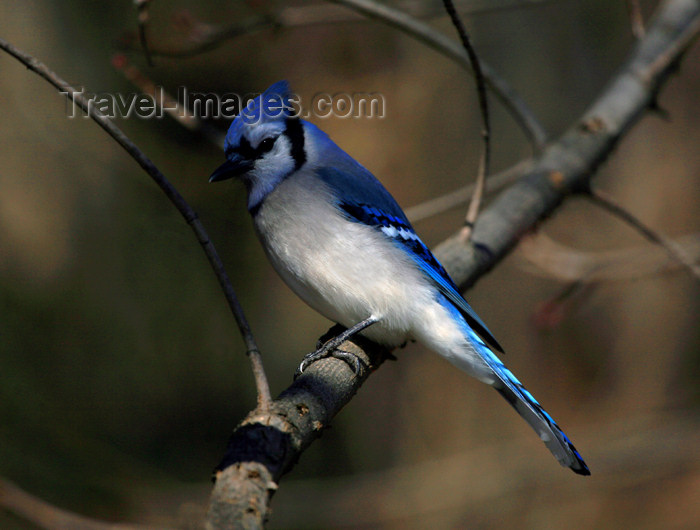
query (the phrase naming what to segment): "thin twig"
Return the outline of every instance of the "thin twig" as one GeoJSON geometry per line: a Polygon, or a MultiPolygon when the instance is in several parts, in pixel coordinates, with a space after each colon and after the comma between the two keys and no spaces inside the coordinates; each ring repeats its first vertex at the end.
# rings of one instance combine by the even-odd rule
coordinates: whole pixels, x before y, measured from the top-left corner
{"type": "Polygon", "coordinates": [[[644,37],[645,33],[645,28],[639,0],[625,0],[630,20],[632,33],[636,39],[640,39],[644,37]]]}
{"type": "MultiPolygon", "coordinates": [[[[580,301],[583,295],[589,295],[594,287],[605,281],[620,281],[636,279],[646,276],[656,275],[686,266],[660,246],[656,244],[647,246],[607,251],[583,251],[563,246],[540,231],[524,237],[518,247],[519,255],[527,261],[527,270],[531,273],[568,282],[558,294],[541,303],[535,311],[533,318],[538,328],[552,328],[560,323],[572,306],[574,299],[580,301]]],[[[689,260],[700,263],[700,234],[691,234],[671,242],[673,247],[680,249],[689,260]]]]}
{"type": "Polygon", "coordinates": [[[562,202],[561,193],[584,189],[592,174],[609,155],[623,136],[642,115],[644,110],[652,110],[660,89],[685,52],[700,34],[700,6],[696,0],[666,0],[659,7],[644,38],[635,47],[629,59],[612,79],[603,93],[586,111],[576,123],[538,157],[528,175],[502,192],[487,209],[482,212],[472,237],[474,244],[464,245],[455,234],[435,248],[441,262],[460,288],[465,289],[517,245],[524,233],[549,214],[562,202]]]}
{"type": "Polygon", "coordinates": [[[8,53],[59,90],[65,96],[84,111],[118,143],[150,176],[177,209],[194,232],[212,266],[243,338],[252,367],[258,392],[258,407],[268,410],[271,400],[269,386],[263,367],[261,356],[244,313],[218,254],[196,213],[156,166],[112,121],[96,109],[94,105],[89,105],[82,91],[77,91],[44,64],[33,57],[19,50],[3,39],[0,39],[0,48],[8,53]]]}
{"type": "Polygon", "coordinates": [[[480,60],[470,40],[463,23],[451,0],[443,0],[444,7],[457,31],[463,46],[469,57],[475,79],[483,128],[481,132],[483,143],[474,191],[465,218],[464,226],[460,232],[460,236],[465,242],[469,240],[475,222],[479,212],[484,192],[486,176],[489,172],[490,160],[490,121],[487,94],[480,60]]]}
{"type": "MultiPolygon", "coordinates": [[[[555,241],[540,230],[522,238],[518,246],[516,255],[520,258],[520,266],[531,274],[568,283],[573,282],[591,283],[609,281],[623,281],[658,275],[685,267],[675,257],[671,257],[666,249],[656,244],[649,244],[621,249],[598,251],[584,251],[566,246],[555,241]]],[[[680,249],[693,261],[700,262],[700,232],[677,237],[672,244],[680,249]]]]}
{"type": "Polygon", "coordinates": [[[193,114],[176,99],[162,88],[158,86],[137,67],[129,62],[125,54],[116,54],[112,60],[113,66],[119,71],[145,95],[151,98],[157,109],[165,113],[185,128],[193,132],[200,133],[216,147],[222,148],[224,144],[225,134],[210,125],[199,117],[193,114]]]}
{"type": "Polygon", "coordinates": [[[148,44],[146,33],[146,26],[149,20],[148,4],[149,4],[151,0],[134,0],[137,10],[137,17],[139,32],[139,39],[145,55],[148,65],[152,67],[154,66],[148,44]]]}
{"type": "Polygon", "coordinates": [[[586,196],[590,198],[593,203],[603,208],[628,224],[650,241],[664,248],[670,256],[684,266],[696,279],[700,280],[700,265],[687,254],[684,249],[667,236],[658,231],[652,229],[645,224],[637,217],[623,207],[610,195],[597,188],[591,188],[586,196]]]}
{"type": "MultiPolygon", "coordinates": [[[[408,208],[405,211],[408,218],[412,223],[416,223],[425,219],[447,211],[468,202],[474,191],[475,184],[469,184],[451,192],[408,208]]],[[[533,165],[533,159],[528,158],[501,172],[495,174],[488,177],[486,186],[484,192],[486,196],[501,190],[527,173],[533,165]]]]}
{"type": "MultiPolygon", "coordinates": [[[[422,42],[440,53],[453,60],[469,71],[473,71],[470,59],[464,48],[458,43],[439,32],[427,24],[399,10],[371,0],[329,0],[335,3],[341,4],[390,26],[400,30],[422,42]]],[[[546,145],[548,136],[540,122],[518,93],[487,64],[482,61],[480,65],[486,84],[508,111],[525,133],[536,151],[538,152],[546,145]]]]}
{"type": "MultiPolygon", "coordinates": [[[[231,26],[210,29],[204,38],[200,38],[195,46],[186,49],[174,50],[155,48],[150,50],[150,54],[167,57],[189,57],[215,49],[227,40],[252,32],[272,27],[289,27],[346,20],[336,14],[328,14],[314,15],[311,6],[286,8],[277,14],[252,15],[231,26]]],[[[465,50],[458,44],[425,23],[400,10],[369,0],[329,0],[335,3],[345,6],[366,17],[374,19],[400,30],[415,38],[454,61],[471,72],[471,64],[465,50]]],[[[532,111],[516,91],[490,67],[482,61],[481,66],[488,86],[524,132],[535,152],[539,152],[547,142],[548,136],[544,128],[532,111]]],[[[130,48],[134,46],[128,43],[122,47],[130,48]]],[[[537,0],[544,2],[552,0],[537,0]]]]}
{"type": "MultiPolygon", "coordinates": [[[[188,40],[193,43],[190,47],[183,47],[172,48],[164,46],[152,47],[149,52],[154,56],[170,58],[186,58],[196,56],[217,49],[227,41],[245,34],[284,25],[280,23],[274,17],[253,15],[238,20],[235,24],[223,26],[217,26],[199,23],[187,12],[181,12],[176,18],[184,25],[193,25],[198,31],[190,30],[189,34],[195,34],[197,37],[189,36],[188,40]]],[[[133,33],[127,33],[122,38],[118,47],[124,51],[138,50],[133,33]]]]}
{"type": "Polygon", "coordinates": [[[0,479],[0,507],[13,513],[17,516],[42,528],[54,530],[155,530],[155,527],[126,523],[116,523],[97,520],[85,517],[56,507],[24,491],[14,484],[4,479],[0,479]]]}
{"type": "MultiPolygon", "coordinates": [[[[189,57],[210,51],[222,45],[229,40],[245,33],[278,27],[287,28],[296,28],[308,26],[359,22],[367,19],[361,13],[345,10],[342,6],[328,5],[318,4],[282,7],[274,14],[268,13],[239,20],[232,24],[215,26],[207,25],[208,30],[204,36],[198,34],[196,38],[189,39],[192,45],[186,48],[172,49],[160,47],[151,47],[150,52],[152,56],[175,57],[189,57]]],[[[527,9],[559,0],[500,0],[496,2],[492,0],[483,0],[479,3],[472,0],[461,0],[456,3],[461,13],[480,14],[509,9],[527,9]]],[[[417,18],[430,18],[444,14],[442,7],[432,2],[407,1],[398,4],[397,7],[417,18]]],[[[135,49],[131,38],[121,45],[126,49],[135,49]]]]}

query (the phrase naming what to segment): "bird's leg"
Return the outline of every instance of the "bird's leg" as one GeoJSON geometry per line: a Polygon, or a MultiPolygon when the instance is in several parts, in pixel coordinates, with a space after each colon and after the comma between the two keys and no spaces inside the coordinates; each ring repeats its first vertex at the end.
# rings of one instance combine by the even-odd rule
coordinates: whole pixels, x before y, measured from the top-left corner
{"type": "Polygon", "coordinates": [[[353,367],[356,374],[359,374],[361,367],[359,358],[354,354],[337,349],[341,344],[351,337],[379,321],[376,317],[370,316],[370,317],[358,323],[329,340],[314,352],[307,354],[303,359],[296,373],[296,376],[300,375],[308,365],[316,361],[327,357],[332,356],[345,361],[353,367]]]}

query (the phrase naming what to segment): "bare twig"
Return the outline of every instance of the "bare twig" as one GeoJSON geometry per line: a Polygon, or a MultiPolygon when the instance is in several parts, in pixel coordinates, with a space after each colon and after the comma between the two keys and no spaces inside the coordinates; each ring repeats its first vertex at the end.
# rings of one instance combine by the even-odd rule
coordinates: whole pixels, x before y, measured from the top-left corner
{"type": "Polygon", "coordinates": [[[219,149],[223,147],[225,135],[213,127],[181,105],[179,101],[159,87],[134,65],[130,64],[126,56],[122,54],[116,54],[112,60],[113,66],[119,71],[145,95],[151,98],[158,109],[163,111],[185,128],[194,132],[200,133],[219,149]]]}
{"type": "MultiPolygon", "coordinates": [[[[151,48],[150,54],[168,57],[186,57],[200,54],[217,48],[227,40],[258,30],[274,27],[295,27],[301,25],[346,20],[324,11],[317,13],[318,6],[284,8],[277,15],[272,13],[251,15],[230,26],[222,27],[208,26],[204,36],[192,40],[196,41],[196,45],[186,49],[171,50],[162,48],[151,48]]],[[[366,17],[374,19],[398,29],[419,40],[454,61],[467,70],[472,71],[468,55],[460,45],[439,32],[427,24],[395,8],[369,0],[329,0],[347,7],[366,17]]],[[[481,66],[486,79],[486,83],[524,132],[536,151],[541,150],[546,143],[548,136],[542,125],[517,92],[491,68],[482,62],[481,66]]],[[[534,0],[539,3],[552,0],[534,0]]],[[[132,44],[128,43],[124,46],[130,48],[132,44]]],[[[482,9],[489,9],[485,4],[482,9]]],[[[507,7],[513,5],[506,2],[507,7]]]]}
{"type": "Polygon", "coordinates": [[[639,0],[625,0],[630,20],[632,33],[636,39],[640,39],[644,37],[645,33],[644,20],[641,11],[639,0]]]}
{"type": "Polygon", "coordinates": [[[148,65],[152,67],[154,64],[149,49],[146,32],[146,26],[149,20],[149,16],[148,7],[151,0],[134,0],[137,10],[137,17],[139,32],[139,39],[145,55],[148,65]]]}
{"type": "MultiPolygon", "coordinates": [[[[559,0],[455,0],[454,5],[461,14],[478,15],[500,11],[529,8],[554,2],[559,0]]],[[[443,8],[436,2],[426,2],[422,0],[405,0],[401,2],[392,2],[398,8],[408,13],[417,18],[429,19],[439,17],[444,14],[443,8]]],[[[345,11],[335,13],[336,19],[338,21],[348,20],[349,13],[345,11]]],[[[314,7],[318,8],[322,6],[310,6],[306,9],[310,10],[314,7]]]]}
{"type": "Polygon", "coordinates": [[[596,204],[602,207],[631,226],[650,241],[664,248],[672,258],[685,267],[696,279],[700,280],[700,264],[685,252],[684,248],[676,244],[672,239],[660,232],[652,229],[626,209],[621,206],[617,201],[608,194],[597,188],[591,188],[587,196],[596,204]]]}
{"type": "Polygon", "coordinates": [[[115,124],[92,105],[88,105],[83,93],[75,89],[37,59],[19,50],[4,40],[0,38],[0,49],[5,51],[56,88],[71,101],[76,104],[113,138],[148,174],[160,188],[184,218],[194,232],[206,255],[215,273],[244,340],[255,378],[258,394],[258,407],[268,409],[271,401],[269,386],[263,367],[262,358],[254,339],[249,325],[216,249],[210,239],[196,213],[156,166],[115,124]]]}
{"type": "Polygon", "coordinates": [[[14,484],[6,480],[0,479],[0,507],[13,513],[19,517],[40,527],[53,530],[156,530],[152,527],[125,523],[110,523],[81,516],[56,507],[24,491],[14,484]]]}
{"type": "MultiPolygon", "coordinates": [[[[529,273],[566,282],[595,282],[637,279],[679,269],[682,265],[663,248],[657,245],[646,245],[606,251],[583,251],[565,246],[553,240],[541,231],[522,237],[517,253],[523,260],[523,264],[529,273]]],[[[696,262],[700,261],[700,233],[684,235],[673,241],[673,246],[682,248],[687,258],[696,262]]]]}
{"type": "Polygon", "coordinates": [[[660,88],[682,55],[697,37],[700,30],[700,6],[696,0],[666,0],[661,4],[644,39],[638,42],[628,61],[613,78],[603,93],[575,124],[558,140],[550,145],[535,162],[528,175],[501,193],[479,218],[470,244],[464,245],[456,234],[436,247],[442,264],[461,288],[466,289],[516,246],[521,237],[541,219],[548,216],[561,202],[564,195],[573,191],[585,189],[592,174],[609,155],[622,137],[643,114],[644,110],[653,109],[660,88]]]}
{"type": "MultiPolygon", "coordinates": [[[[341,344],[342,350],[357,355],[360,360],[360,369],[357,373],[346,363],[329,358],[313,363],[275,400],[267,415],[254,411],[237,427],[229,441],[226,453],[216,471],[216,483],[211,497],[206,529],[241,528],[261,528],[267,516],[269,501],[282,475],[290,470],[300,455],[328,426],[333,418],[351,399],[370,374],[390,355],[385,349],[356,334],[352,341],[341,344]]],[[[335,337],[343,328],[336,326],[329,331],[322,341],[335,337]]]]}
{"type": "Polygon", "coordinates": [[[697,268],[695,264],[700,263],[700,234],[693,234],[681,237],[674,241],[664,236],[665,241],[662,245],[652,238],[654,245],[607,251],[582,251],[561,245],[539,231],[523,238],[518,248],[518,255],[526,260],[527,270],[533,274],[568,282],[558,293],[540,304],[534,312],[533,319],[538,328],[553,328],[561,322],[573,306],[575,300],[579,305],[584,295],[590,295],[594,287],[605,281],[620,281],[636,279],[659,274],[681,268],[688,268],[688,262],[697,268]],[[678,258],[676,253],[682,255],[686,264],[678,258]],[[676,254],[672,253],[669,249],[673,249],[676,254]]]}
{"type": "MultiPolygon", "coordinates": [[[[366,17],[359,13],[345,9],[341,6],[319,4],[280,7],[276,13],[260,13],[228,25],[215,26],[207,24],[196,24],[196,26],[206,26],[207,30],[203,36],[198,30],[189,40],[192,46],[175,49],[168,49],[161,47],[151,47],[150,53],[154,56],[179,57],[198,55],[219,47],[227,41],[245,33],[278,27],[287,28],[365,21],[366,17]]],[[[455,3],[460,13],[479,14],[500,10],[528,8],[552,2],[557,0],[462,0],[455,3]]],[[[395,6],[417,18],[429,18],[443,15],[443,10],[437,3],[408,0],[395,6]]],[[[128,49],[134,49],[131,38],[121,45],[128,49]]],[[[186,17],[192,21],[191,14],[186,17]]]]}
{"type": "MultiPolygon", "coordinates": [[[[468,71],[472,71],[470,59],[464,48],[459,44],[423,22],[399,10],[371,0],[329,0],[335,3],[341,4],[390,26],[402,31],[422,42],[447,57],[455,61],[468,71]]],[[[486,83],[526,134],[536,151],[541,150],[547,141],[547,134],[542,125],[519,95],[490,67],[482,61],[480,65],[486,83]]]]}
{"type": "Polygon", "coordinates": [[[480,60],[470,40],[463,23],[451,0],[443,0],[444,7],[457,31],[463,46],[469,57],[476,83],[483,128],[481,132],[483,143],[474,190],[466,215],[464,225],[460,234],[465,243],[469,238],[478,215],[484,193],[486,176],[489,172],[490,160],[490,124],[488,102],[486,91],[485,82],[480,60]]]}
{"type": "MultiPolygon", "coordinates": [[[[406,209],[405,212],[411,222],[415,223],[444,212],[468,202],[469,198],[473,195],[475,184],[470,184],[456,190],[406,209]]],[[[533,164],[533,159],[526,159],[501,172],[488,177],[485,189],[485,195],[487,196],[501,190],[527,173],[533,164]]]]}

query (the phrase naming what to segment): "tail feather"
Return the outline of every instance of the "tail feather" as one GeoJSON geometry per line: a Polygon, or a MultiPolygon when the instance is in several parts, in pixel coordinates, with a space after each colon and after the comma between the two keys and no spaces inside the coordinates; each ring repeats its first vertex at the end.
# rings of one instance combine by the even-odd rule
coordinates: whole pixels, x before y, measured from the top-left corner
{"type": "Polygon", "coordinates": [[[494,387],[528,423],[534,430],[557,459],[562,466],[571,468],[575,473],[582,475],[590,475],[589,469],[581,456],[569,439],[553,419],[543,408],[533,396],[501,361],[486,346],[476,335],[470,337],[475,344],[479,346],[477,351],[498,379],[493,383],[494,387]]]}

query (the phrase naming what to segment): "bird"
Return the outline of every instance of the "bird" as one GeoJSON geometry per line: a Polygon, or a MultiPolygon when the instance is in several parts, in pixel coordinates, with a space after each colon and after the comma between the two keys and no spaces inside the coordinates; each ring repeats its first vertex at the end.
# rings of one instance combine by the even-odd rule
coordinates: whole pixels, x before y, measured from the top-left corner
{"type": "Polygon", "coordinates": [[[218,182],[233,178],[243,182],[247,192],[247,206],[257,235],[272,266],[292,291],[317,312],[347,329],[303,360],[300,370],[319,358],[332,355],[347,359],[347,353],[335,350],[343,341],[357,333],[391,349],[414,339],[475,378],[495,388],[535,431],[560,464],[580,475],[591,475],[588,466],[562,429],[495,354],[504,350],[464,298],[450,276],[421,239],[394,198],[374,175],[332,141],[324,131],[300,116],[288,83],[279,80],[245,106],[232,122],[224,139],[225,162],[210,175],[209,182],[218,182]]]}

